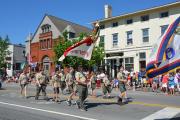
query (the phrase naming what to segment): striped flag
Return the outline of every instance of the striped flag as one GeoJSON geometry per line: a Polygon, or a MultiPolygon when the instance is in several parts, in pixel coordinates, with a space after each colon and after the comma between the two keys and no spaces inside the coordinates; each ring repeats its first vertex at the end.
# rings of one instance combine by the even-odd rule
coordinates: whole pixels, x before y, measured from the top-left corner
{"type": "Polygon", "coordinates": [[[180,17],[178,17],[168,28],[165,32],[158,40],[154,45],[152,49],[148,63],[146,69],[147,76],[150,78],[152,78],[158,75],[163,74],[180,67],[180,17]]]}

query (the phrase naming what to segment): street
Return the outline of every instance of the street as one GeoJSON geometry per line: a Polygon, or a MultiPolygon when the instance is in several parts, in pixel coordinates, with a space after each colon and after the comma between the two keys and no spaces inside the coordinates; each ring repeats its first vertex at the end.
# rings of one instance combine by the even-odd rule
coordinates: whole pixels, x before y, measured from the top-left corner
{"type": "MultiPolygon", "coordinates": [[[[41,99],[36,101],[34,99],[35,90],[35,86],[31,85],[28,86],[28,99],[22,97],[19,93],[19,84],[11,83],[7,84],[3,84],[3,88],[0,92],[0,120],[43,120],[47,119],[56,120],[118,120],[122,119],[123,120],[141,120],[139,119],[147,120],[156,119],[160,120],[169,119],[176,120],[180,119],[180,101],[179,103],[180,96],[166,96],[161,93],[144,92],[138,91],[128,91],[128,96],[132,101],[125,105],[120,106],[116,104],[116,100],[115,96],[117,96],[118,92],[113,90],[112,94],[113,98],[109,99],[102,99],[101,92],[100,90],[97,90],[98,97],[93,99],[90,95],[87,100],[87,105],[88,111],[81,111],[77,109],[76,105],[68,106],[65,101],[67,99],[67,95],[61,95],[61,103],[56,103],[51,101],[45,101],[41,99]]],[[[48,97],[52,98],[52,88],[48,86],[47,91],[48,97]]],[[[74,98],[77,99],[77,97],[74,98]]]]}

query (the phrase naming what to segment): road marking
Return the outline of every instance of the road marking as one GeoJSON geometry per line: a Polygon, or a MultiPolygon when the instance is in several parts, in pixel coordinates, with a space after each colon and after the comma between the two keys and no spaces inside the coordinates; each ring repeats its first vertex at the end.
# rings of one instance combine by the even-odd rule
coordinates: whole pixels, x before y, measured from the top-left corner
{"type": "Polygon", "coordinates": [[[96,120],[98,119],[89,118],[75,115],[65,113],[59,112],[48,110],[36,108],[25,106],[14,104],[4,102],[0,102],[0,104],[12,106],[16,107],[29,109],[38,111],[50,113],[57,114],[59,115],[72,117],[81,119],[86,120],[96,120]]]}
{"type": "Polygon", "coordinates": [[[159,111],[144,118],[141,120],[148,120],[163,119],[167,119],[165,120],[171,119],[176,115],[179,113],[180,113],[180,109],[167,107],[159,111]]]}
{"type": "Polygon", "coordinates": [[[162,108],[166,107],[175,108],[180,110],[180,106],[175,106],[162,104],[150,103],[141,102],[135,101],[136,102],[131,102],[127,104],[137,105],[141,105],[151,107],[164,107],[162,108]]]}

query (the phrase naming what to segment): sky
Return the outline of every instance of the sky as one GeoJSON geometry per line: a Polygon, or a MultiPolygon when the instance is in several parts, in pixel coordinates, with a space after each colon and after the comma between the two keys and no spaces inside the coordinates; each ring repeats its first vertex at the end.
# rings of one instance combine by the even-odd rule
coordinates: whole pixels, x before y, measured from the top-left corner
{"type": "Polygon", "coordinates": [[[34,33],[46,13],[57,17],[83,25],[89,27],[91,27],[91,22],[92,22],[98,19],[103,19],[104,17],[104,4],[108,4],[112,6],[112,16],[115,16],[140,10],[170,3],[175,2],[180,0],[0,0],[0,36],[4,38],[8,35],[9,38],[11,43],[16,44],[24,44],[27,37],[29,33],[34,33]]]}

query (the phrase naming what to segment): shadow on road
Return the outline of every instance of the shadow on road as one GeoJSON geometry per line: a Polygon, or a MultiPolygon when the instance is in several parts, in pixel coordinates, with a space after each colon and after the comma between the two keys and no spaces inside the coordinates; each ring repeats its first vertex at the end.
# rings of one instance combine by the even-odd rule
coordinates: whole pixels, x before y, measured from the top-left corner
{"type": "Polygon", "coordinates": [[[107,102],[99,103],[101,102],[97,103],[86,103],[87,107],[87,109],[93,108],[98,106],[109,105],[118,105],[122,106],[127,104],[131,102],[133,102],[133,98],[129,97],[131,98],[127,98],[127,101],[122,103],[114,102],[109,102],[105,103],[107,102]]]}
{"type": "Polygon", "coordinates": [[[8,90],[5,88],[0,88],[0,90],[8,90]]]}
{"type": "Polygon", "coordinates": [[[169,119],[169,118],[157,119],[154,120],[180,120],[180,117],[176,117],[169,119]]]}

